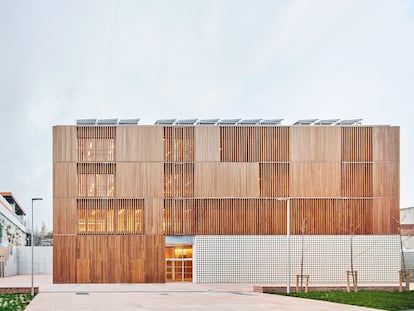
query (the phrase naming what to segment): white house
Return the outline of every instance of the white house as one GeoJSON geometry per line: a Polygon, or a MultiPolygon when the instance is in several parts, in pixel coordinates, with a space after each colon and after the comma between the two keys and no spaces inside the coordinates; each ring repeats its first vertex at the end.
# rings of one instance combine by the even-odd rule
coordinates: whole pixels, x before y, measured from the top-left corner
{"type": "Polygon", "coordinates": [[[1,231],[0,246],[4,247],[13,246],[19,246],[26,245],[26,214],[24,210],[14,197],[11,192],[0,192],[0,221],[1,231]]]}

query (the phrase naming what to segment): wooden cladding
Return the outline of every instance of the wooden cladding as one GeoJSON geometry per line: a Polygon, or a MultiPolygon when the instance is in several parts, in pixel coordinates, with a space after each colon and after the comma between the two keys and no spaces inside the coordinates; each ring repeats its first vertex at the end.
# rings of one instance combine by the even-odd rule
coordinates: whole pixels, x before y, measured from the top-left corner
{"type": "Polygon", "coordinates": [[[196,199],[180,200],[166,199],[164,213],[164,229],[166,235],[193,235],[216,234],[228,235],[239,234],[286,234],[286,213],[285,202],[274,199],[196,199]]]}
{"type": "Polygon", "coordinates": [[[59,162],[76,161],[77,159],[77,148],[76,131],[76,127],[55,126],[57,127],[53,127],[53,163],[59,162]]]}
{"type": "Polygon", "coordinates": [[[388,161],[399,162],[400,155],[399,154],[400,148],[399,131],[399,127],[381,126],[373,127],[373,161],[388,161]]]}
{"type": "Polygon", "coordinates": [[[220,127],[220,160],[223,162],[281,162],[288,161],[289,157],[289,128],[285,127],[232,127],[220,127]]]}
{"type": "Polygon", "coordinates": [[[194,164],[190,163],[179,163],[181,164],[173,163],[164,163],[164,197],[194,197],[194,164]]]}
{"type": "MultiPolygon", "coordinates": [[[[269,199],[255,199],[187,199],[183,200],[166,199],[164,209],[164,230],[166,235],[215,235],[286,234],[286,210],[287,200],[269,199]]],[[[387,200],[380,200],[375,202],[375,207],[372,199],[333,199],[290,199],[291,221],[291,234],[301,234],[304,227],[305,234],[312,235],[376,234],[396,234],[398,230],[398,223],[390,222],[382,229],[381,225],[387,220],[382,218],[380,213],[373,213],[378,206],[383,210],[391,207],[387,214],[398,212],[398,206],[394,204],[389,204],[387,200]]]]}
{"type": "Polygon", "coordinates": [[[54,163],[53,174],[53,188],[54,198],[76,198],[77,194],[77,187],[76,189],[77,181],[77,170],[75,162],[58,162],[54,163]]]}
{"type": "Polygon", "coordinates": [[[373,180],[372,163],[342,163],[342,197],[373,197],[373,180]]]}
{"type": "Polygon", "coordinates": [[[163,198],[163,182],[164,164],[161,162],[116,162],[116,168],[117,172],[116,177],[116,196],[119,197],[129,198],[142,197],[146,198],[150,197],[163,198]]]}
{"type": "Polygon", "coordinates": [[[58,236],[53,238],[57,245],[53,249],[54,254],[53,265],[53,283],[60,283],[160,283],[165,282],[165,269],[164,252],[165,248],[164,237],[161,235],[133,235],[121,236],[113,235],[91,236],[86,235],[82,236],[58,236]]]}
{"type": "Polygon", "coordinates": [[[78,197],[114,197],[115,193],[115,187],[116,165],[113,163],[77,163],[78,189],[78,197]]]}
{"type": "Polygon", "coordinates": [[[290,182],[290,196],[295,197],[341,197],[341,167],[340,163],[307,162],[297,162],[295,163],[290,163],[290,176],[289,174],[290,182]]]}
{"type": "Polygon", "coordinates": [[[398,197],[399,195],[400,178],[399,177],[399,166],[398,162],[377,162],[373,164],[373,197],[379,197],[383,196],[386,197],[398,197]]]}
{"type": "Polygon", "coordinates": [[[195,134],[195,161],[198,162],[204,161],[211,162],[220,162],[220,127],[216,126],[199,126],[194,128],[195,134]]]}
{"type": "Polygon", "coordinates": [[[342,135],[342,162],[368,162],[373,160],[372,145],[372,127],[341,127],[342,135]]]}
{"type": "Polygon", "coordinates": [[[164,127],[164,162],[194,162],[194,127],[177,127],[164,127]]]}
{"type": "Polygon", "coordinates": [[[299,199],[297,200],[291,200],[291,228],[292,234],[301,234],[303,228],[305,234],[312,235],[326,234],[331,235],[340,234],[344,235],[353,234],[373,234],[373,203],[372,199],[356,199],[352,200],[342,199],[299,199]]]}
{"type": "Polygon", "coordinates": [[[195,187],[194,191],[195,197],[259,197],[259,163],[230,163],[208,162],[201,162],[199,163],[195,163],[195,187]]]}
{"type": "Polygon", "coordinates": [[[289,197],[289,164],[285,163],[259,163],[260,195],[262,197],[289,197]]]}
{"type": "Polygon", "coordinates": [[[88,138],[99,139],[115,139],[116,135],[116,127],[110,126],[79,126],[75,129],[77,129],[77,138],[80,139],[88,138]]]}
{"type": "Polygon", "coordinates": [[[164,160],[163,139],[164,132],[163,127],[157,126],[158,127],[150,126],[118,126],[116,129],[116,162],[161,162],[164,160]]]}
{"type": "Polygon", "coordinates": [[[373,209],[373,215],[374,223],[373,221],[374,230],[374,234],[399,234],[400,208],[399,200],[397,196],[393,198],[374,198],[373,200],[374,204],[373,209]]]}
{"type": "Polygon", "coordinates": [[[75,234],[77,231],[77,210],[76,199],[59,199],[55,198],[53,201],[53,234],[75,234]]]}
{"type": "Polygon", "coordinates": [[[290,162],[341,162],[341,127],[321,126],[292,126],[290,129],[289,146],[290,144],[290,162]]]}
{"type": "Polygon", "coordinates": [[[142,234],[144,231],[144,199],[110,199],[106,200],[98,199],[77,199],[77,206],[78,234],[142,234]]]}
{"type": "Polygon", "coordinates": [[[115,161],[115,147],[116,127],[77,127],[77,139],[78,161],[83,162],[90,162],[115,161]]]}

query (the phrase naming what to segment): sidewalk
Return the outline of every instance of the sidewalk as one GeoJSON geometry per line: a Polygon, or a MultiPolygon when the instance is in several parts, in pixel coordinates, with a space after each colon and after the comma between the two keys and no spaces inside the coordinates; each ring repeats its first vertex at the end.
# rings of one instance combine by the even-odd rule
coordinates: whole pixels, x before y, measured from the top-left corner
{"type": "MultiPolygon", "coordinates": [[[[305,310],[309,311],[318,310],[324,311],[333,310],[343,311],[348,310],[373,310],[373,309],[337,304],[327,302],[274,295],[257,293],[253,292],[253,284],[204,284],[182,283],[150,284],[52,284],[52,275],[35,275],[35,286],[39,286],[39,293],[26,309],[27,311],[48,310],[173,310],[227,310],[231,311],[264,310],[305,310]]],[[[31,287],[31,278],[29,274],[0,279],[0,287],[31,287]]]]}

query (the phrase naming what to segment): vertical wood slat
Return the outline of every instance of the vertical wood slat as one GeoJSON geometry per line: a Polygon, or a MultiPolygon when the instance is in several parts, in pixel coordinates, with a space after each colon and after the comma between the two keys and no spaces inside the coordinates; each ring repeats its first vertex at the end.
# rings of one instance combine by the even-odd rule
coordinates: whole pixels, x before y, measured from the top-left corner
{"type": "Polygon", "coordinates": [[[373,180],[372,163],[342,163],[342,196],[347,197],[373,197],[373,180]]]}
{"type": "Polygon", "coordinates": [[[114,180],[116,172],[116,163],[77,163],[78,189],[78,197],[110,197],[114,196],[115,192],[115,187],[114,180]]]}
{"type": "MultiPolygon", "coordinates": [[[[219,235],[286,234],[286,200],[281,201],[273,199],[166,199],[164,203],[165,209],[165,235],[219,235]],[[185,213],[189,210],[193,211],[190,216],[185,213]]],[[[305,233],[312,235],[329,234],[333,235],[340,234],[372,234],[374,230],[374,224],[373,203],[372,199],[291,199],[291,233],[300,235],[302,231],[302,222],[306,220],[305,233]]]]}
{"type": "Polygon", "coordinates": [[[73,162],[77,160],[77,152],[76,127],[58,126],[54,126],[53,129],[53,163],[60,162],[73,162]]]}
{"type": "Polygon", "coordinates": [[[76,283],[76,236],[72,235],[62,235],[58,234],[54,236],[53,259],[53,283],[76,283]]]}
{"type": "Polygon", "coordinates": [[[54,206],[53,215],[53,230],[54,234],[75,234],[77,231],[77,227],[78,221],[77,223],[76,199],[61,199],[55,198],[53,201],[53,208],[54,206]]]}
{"type": "Polygon", "coordinates": [[[75,162],[58,162],[54,164],[53,175],[53,188],[54,198],[58,198],[61,199],[65,198],[69,199],[72,198],[76,198],[77,194],[77,170],[75,162]]]}
{"type": "Polygon", "coordinates": [[[341,141],[343,141],[341,134],[341,127],[319,126],[291,126],[289,129],[289,139],[290,151],[289,158],[290,162],[302,162],[325,163],[337,163],[341,161],[341,141]]]}
{"type": "Polygon", "coordinates": [[[400,158],[400,138],[399,131],[400,133],[400,128],[396,126],[377,126],[372,129],[373,159],[375,161],[382,161],[399,162],[400,158]]]}
{"type": "Polygon", "coordinates": [[[194,197],[194,163],[164,163],[164,197],[194,197]]]}
{"type": "Polygon", "coordinates": [[[144,230],[144,199],[100,199],[96,198],[92,199],[85,199],[77,199],[77,215],[78,223],[77,234],[103,234],[110,235],[119,234],[123,235],[128,234],[143,234],[144,230]]]}
{"type": "Polygon", "coordinates": [[[373,161],[373,156],[372,131],[372,127],[341,127],[342,135],[342,162],[369,162],[373,161]]]}
{"type": "Polygon", "coordinates": [[[204,162],[202,161],[211,162],[220,162],[220,128],[217,126],[197,126],[194,130],[194,156],[195,162],[204,162]]]}
{"type": "Polygon", "coordinates": [[[79,126],[76,128],[77,132],[77,147],[78,161],[83,162],[88,162],[115,161],[115,145],[116,127],[95,127],[79,126]]]}
{"type": "Polygon", "coordinates": [[[164,162],[194,162],[194,127],[178,127],[164,126],[164,162]]]}
{"type": "Polygon", "coordinates": [[[245,126],[241,127],[227,126],[220,126],[220,158],[221,162],[285,162],[289,160],[289,131],[287,127],[261,127],[257,126],[251,127],[245,126]]]}
{"type": "Polygon", "coordinates": [[[260,197],[289,197],[289,163],[260,163],[259,166],[260,193],[260,197]]]}

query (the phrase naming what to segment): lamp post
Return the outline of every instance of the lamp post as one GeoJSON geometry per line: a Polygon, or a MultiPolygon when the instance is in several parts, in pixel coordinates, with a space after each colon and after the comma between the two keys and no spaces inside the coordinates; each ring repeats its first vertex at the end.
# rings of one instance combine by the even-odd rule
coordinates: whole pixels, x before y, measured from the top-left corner
{"type": "Polygon", "coordinates": [[[34,227],[33,218],[34,220],[33,213],[33,202],[35,201],[42,200],[42,198],[32,198],[31,211],[31,251],[32,255],[31,266],[31,296],[34,297],[34,227]]]}
{"type": "Polygon", "coordinates": [[[287,291],[288,295],[290,293],[291,275],[291,251],[290,246],[291,248],[290,239],[290,200],[288,197],[287,202],[287,242],[288,262],[288,267],[287,286],[287,291]]]}
{"type": "Polygon", "coordinates": [[[287,286],[286,293],[290,294],[291,274],[291,253],[290,232],[290,198],[288,197],[286,198],[277,198],[277,200],[282,201],[286,201],[286,206],[287,208],[286,213],[287,233],[286,232],[287,240],[287,286]]]}

